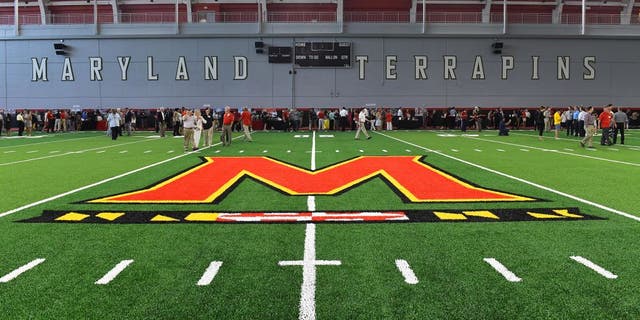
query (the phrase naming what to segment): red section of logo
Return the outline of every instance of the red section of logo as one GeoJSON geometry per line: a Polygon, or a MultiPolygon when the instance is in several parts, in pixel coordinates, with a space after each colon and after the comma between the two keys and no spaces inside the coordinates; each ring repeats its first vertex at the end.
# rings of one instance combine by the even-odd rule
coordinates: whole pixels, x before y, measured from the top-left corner
{"type": "Polygon", "coordinates": [[[410,202],[460,202],[483,201],[530,201],[535,199],[486,189],[471,185],[421,162],[418,156],[363,156],[333,165],[316,171],[312,171],[266,157],[206,157],[204,163],[190,170],[147,189],[117,195],[89,201],[93,203],[211,203],[236,186],[242,178],[250,177],[284,193],[291,195],[333,195],[353,187],[372,178],[380,177],[388,182],[410,202]]]}

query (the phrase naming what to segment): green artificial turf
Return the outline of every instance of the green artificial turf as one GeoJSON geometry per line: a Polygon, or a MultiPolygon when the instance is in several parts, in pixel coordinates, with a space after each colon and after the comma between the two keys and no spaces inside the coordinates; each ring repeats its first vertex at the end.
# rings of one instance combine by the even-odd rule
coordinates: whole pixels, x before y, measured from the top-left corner
{"type": "MultiPolygon", "coordinates": [[[[379,177],[335,196],[315,195],[316,211],[437,210],[454,212],[503,208],[578,208],[582,212],[605,220],[462,223],[336,223],[316,225],[316,255],[319,260],[341,260],[341,266],[317,266],[316,311],[317,319],[635,319],[640,317],[640,251],[639,222],[587,203],[590,202],[639,217],[640,132],[631,130],[624,146],[596,147],[595,151],[582,149],[574,137],[556,140],[548,133],[541,142],[532,131],[512,131],[509,137],[498,137],[495,131],[471,132],[462,137],[459,131],[401,131],[374,133],[371,140],[354,141],[352,132],[328,132],[334,137],[315,137],[317,169],[362,155],[400,155],[425,156],[424,162],[483,187],[533,197],[542,201],[507,203],[406,203],[379,177]],[[520,283],[508,282],[482,259],[494,257],[522,279],[520,283]],[[609,280],[568,257],[581,255],[619,276],[609,280]],[[407,260],[420,282],[414,286],[406,283],[395,265],[395,259],[407,260]]],[[[311,167],[313,133],[255,132],[252,144],[236,138],[230,147],[217,146],[185,155],[180,138],[146,138],[154,133],[141,132],[112,141],[102,133],[64,134],[35,139],[0,139],[1,213],[164,161],[147,169],[0,217],[0,277],[39,257],[47,260],[8,283],[0,283],[0,314],[7,319],[298,319],[303,272],[301,266],[279,266],[278,261],[303,259],[306,224],[150,224],[25,223],[17,221],[40,216],[44,210],[69,211],[173,211],[218,212],[267,211],[306,212],[308,196],[290,196],[247,178],[217,204],[88,204],[85,200],[144,188],[202,162],[202,156],[269,156],[307,169],[311,167]],[[107,286],[93,284],[118,263],[129,258],[135,261],[107,286]],[[224,262],[210,286],[195,286],[211,261],[224,262]]]]}

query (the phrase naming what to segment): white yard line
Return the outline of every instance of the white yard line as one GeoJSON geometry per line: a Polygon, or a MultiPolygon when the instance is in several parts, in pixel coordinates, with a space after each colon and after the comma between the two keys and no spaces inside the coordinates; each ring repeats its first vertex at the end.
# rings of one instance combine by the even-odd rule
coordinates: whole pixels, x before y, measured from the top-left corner
{"type": "Polygon", "coordinates": [[[219,261],[212,261],[201,278],[197,283],[198,286],[206,286],[210,284],[213,280],[217,274],[223,262],[219,261]]]}
{"type": "Polygon", "coordinates": [[[522,280],[521,278],[517,277],[514,273],[509,270],[501,263],[495,259],[493,258],[484,258],[483,260],[490,265],[507,280],[510,282],[521,282],[522,280]]]}
{"type": "Polygon", "coordinates": [[[109,283],[114,279],[126,268],[132,263],[135,261],[133,260],[124,260],[119,263],[112,269],[100,279],[95,282],[95,284],[101,285],[105,285],[109,283]]]}
{"type": "Polygon", "coordinates": [[[316,317],[315,293],[316,289],[316,266],[323,265],[332,265],[334,266],[341,265],[341,261],[337,260],[316,260],[316,251],[315,242],[316,224],[307,224],[305,233],[304,256],[304,260],[292,261],[281,261],[277,264],[280,266],[303,266],[303,280],[301,288],[301,296],[299,310],[299,319],[310,320],[314,320],[316,317]]]}
{"type": "MultiPolygon", "coordinates": [[[[581,138],[579,140],[577,136],[575,139],[573,139],[560,137],[556,140],[570,141],[575,142],[579,142],[581,138]]],[[[515,133],[512,131],[510,131],[510,134],[522,136],[537,137],[539,137],[536,135],[532,135],[520,133],[515,133]]],[[[631,145],[626,145],[616,144],[616,146],[622,147],[629,148],[633,150],[632,148],[636,147],[631,145]]],[[[595,137],[599,137],[602,135],[600,134],[596,134],[594,137],[594,142],[596,141],[595,137]]],[[[551,138],[553,137],[549,137],[547,138],[551,138]]]]}
{"type": "MultiPolygon", "coordinates": [[[[172,161],[191,154],[191,152],[187,153],[184,153],[177,156],[154,163],[140,168],[136,169],[108,178],[102,180],[88,185],[56,195],[48,198],[33,202],[23,206],[1,213],[0,214],[0,218],[44,203],[87,189],[124,177],[162,164],[172,161]]],[[[206,147],[202,148],[202,150],[222,144],[219,142],[210,147],[206,147]]],[[[239,136],[233,139],[239,138],[239,136]]]]}
{"type": "Polygon", "coordinates": [[[640,217],[615,209],[572,195],[560,191],[520,178],[495,170],[458,158],[446,154],[406,141],[381,133],[377,133],[391,139],[419,148],[462,163],[514,180],[544,190],[572,199],[585,204],[590,205],[609,212],[640,222],[640,217]]]}
{"type": "MultiPolygon", "coordinates": [[[[525,148],[549,152],[585,158],[596,160],[628,165],[640,167],[640,163],[634,163],[604,158],[589,156],[580,154],[572,153],[556,150],[551,150],[543,148],[536,147],[506,142],[487,139],[478,138],[470,137],[465,138],[476,140],[513,146],[521,148],[525,148]]],[[[526,149],[519,149],[525,151],[531,151],[526,149]]]]}
{"type": "Polygon", "coordinates": [[[413,271],[410,266],[406,260],[399,259],[394,261],[397,267],[403,276],[406,283],[411,284],[416,284],[419,282],[413,271]]]}
{"type": "MultiPolygon", "coordinates": [[[[316,139],[315,130],[313,133],[312,140],[311,157],[310,170],[313,171],[316,169],[316,139]]],[[[313,212],[316,210],[315,196],[308,196],[307,201],[308,211],[313,212]]]]}
{"type": "Polygon", "coordinates": [[[55,154],[41,157],[22,160],[6,163],[0,163],[0,166],[4,166],[22,163],[46,159],[63,156],[91,151],[117,147],[142,142],[149,141],[151,140],[141,140],[143,141],[138,141],[108,146],[100,147],[76,151],[72,151],[68,152],[55,154]]]}
{"type": "Polygon", "coordinates": [[[41,263],[45,261],[45,259],[41,258],[34,260],[23,266],[22,266],[6,275],[1,278],[0,279],[0,283],[6,283],[14,279],[23,273],[33,268],[41,263]]]}
{"type": "Polygon", "coordinates": [[[619,277],[618,276],[596,264],[587,259],[580,256],[571,256],[570,258],[575,261],[593,270],[604,277],[608,279],[616,279],[619,277]]]}

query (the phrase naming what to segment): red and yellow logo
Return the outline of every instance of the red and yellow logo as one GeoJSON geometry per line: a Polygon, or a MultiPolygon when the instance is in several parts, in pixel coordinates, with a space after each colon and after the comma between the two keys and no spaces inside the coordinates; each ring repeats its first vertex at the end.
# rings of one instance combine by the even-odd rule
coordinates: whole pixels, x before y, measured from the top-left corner
{"type": "Polygon", "coordinates": [[[362,156],[313,171],[266,157],[204,157],[205,162],[183,173],[145,189],[87,201],[91,203],[217,203],[245,178],[252,178],[285,194],[294,196],[321,195],[336,195],[371,179],[379,177],[386,181],[406,202],[423,203],[431,202],[532,201],[537,199],[487,189],[472,185],[422,162],[419,156],[362,156]]]}

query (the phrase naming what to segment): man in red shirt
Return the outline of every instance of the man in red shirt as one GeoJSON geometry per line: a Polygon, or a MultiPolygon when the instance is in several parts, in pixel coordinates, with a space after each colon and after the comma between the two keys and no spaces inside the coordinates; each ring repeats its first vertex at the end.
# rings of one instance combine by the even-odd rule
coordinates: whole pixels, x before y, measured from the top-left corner
{"type": "Polygon", "coordinates": [[[601,145],[611,145],[610,136],[610,131],[612,122],[612,118],[611,105],[604,108],[602,114],[601,112],[598,118],[602,132],[601,145]]]}
{"type": "Polygon", "coordinates": [[[244,107],[241,115],[242,125],[244,133],[244,141],[252,142],[252,138],[250,133],[250,129],[252,122],[252,117],[251,112],[248,111],[247,107],[244,107]]]}
{"type": "Polygon", "coordinates": [[[385,113],[386,129],[387,131],[391,131],[392,129],[392,117],[393,117],[390,109],[388,109],[385,113]]]}
{"type": "Polygon", "coordinates": [[[223,120],[221,140],[223,144],[223,146],[226,146],[231,144],[232,136],[232,127],[234,120],[234,115],[231,111],[231,108],[228,106],[225,107],[225,112],[223,116],[223,120]]]}

